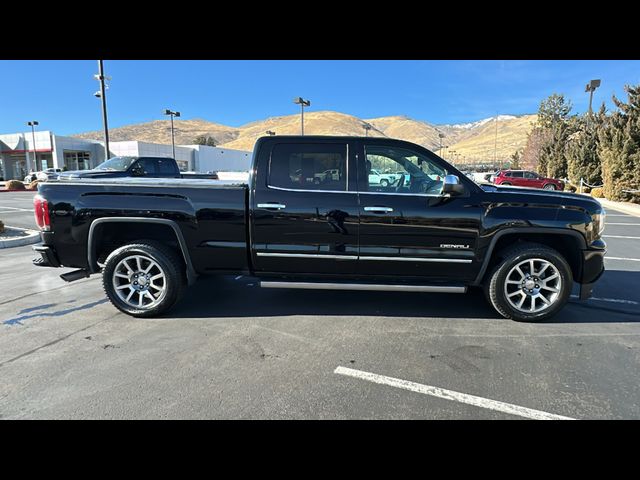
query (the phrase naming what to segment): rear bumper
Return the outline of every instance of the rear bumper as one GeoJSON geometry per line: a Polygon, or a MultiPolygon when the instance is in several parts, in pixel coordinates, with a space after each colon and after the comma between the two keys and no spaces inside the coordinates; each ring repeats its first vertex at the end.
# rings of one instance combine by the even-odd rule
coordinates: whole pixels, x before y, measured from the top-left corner
{"type": "Polygon", "coordinates": [[[39,244],[32,247],[33,249],[38,255],[37,257],[33,259],[32,263],[37,266],[48,267],[56,267],[56,268],[61,266],[60,262],[55,252],[52,247],[43,244],[39,244]]]}

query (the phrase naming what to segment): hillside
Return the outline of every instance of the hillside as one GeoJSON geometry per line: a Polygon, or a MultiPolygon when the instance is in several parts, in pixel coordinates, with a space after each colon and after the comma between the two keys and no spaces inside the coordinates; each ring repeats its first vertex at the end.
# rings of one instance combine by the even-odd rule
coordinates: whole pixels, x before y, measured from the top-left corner
{"type": "MultiPolygon", "coordinates": [[[[232,141],[237,137],[239,133],[237,128],[227,126],[199,119],[187,120],[175,119],[174,124],[175,144],[193,144],[195,138],[201,135],[211,136],[220,144],[232,141]]],[[[153,143],[170,144],[171,140],[170,120],[157,120],[150,122],[135,124],[109,129],[109,137],[111,141],[125,141],[134,140],[153,143]]],[[[105,133],[101,130],[72,135],[74,137],[87,139],[102,140],[105,133]]]]}
{"type": "MultiPolygon", "coordinates": [[[[490,118],[467,124],[449,125],[436,125],[402,116],[389,116],[363,120],[355,116],[333,111],[305,111],[305,134],[364,136],[363,122],[373,125],[368,135],[403,139],[424,146],[438,153],[441,132],[445,135],[441,143],[450,147],[444,152],[447,159],[451,160],[451,150],[465,156],[467,162],[493,160],[495,143],[495,120],[490,118]]],[[[296,135],[300,133],[300,114],[267,118],[237,127],[231,127],[199,119],[189,120],[175,120],[176,144],[193,144],[196,137],[206,135],[214,138],[218,146],[242,150],[252,150],[256,140],[270,130],[279,135],[291,134],[296,135]]],[[[516,116],[500,115],[498,119],[498,130],[497,153],[498,160],[506,160],[518,149],[523,148],[532,123],[537,119],[535,115],[516,116]]],[[[109,135],[112,141],[134,140],[167,144],[171,143],[169,119],[112,128],[109,135]]],[[[81,133],[73,136],[88,139],[102,139],[102,131],[81,133]]]]}
{"type": "Polygon", "coordinates": [[[433,150],[439,146],[440,139],[438,135],[440,132],[437,127],[428,123],[419,121],[403,116],[391,116],[376,118],[365,120],[389,138],[398,138],[416,143],[433,150]]]}
{"type": "MultiPolygon", "coordinates": [[[[525,147],[527,135],[536,119],[537,115],[526,115],[520,117],[498,120],[497,139],[496,144],[496,124],[494,120],[488,121],[473,128],[454,143],[444,143],[451,146],[445,152],[445,156],[449,161],[451,157],[449,152],[454,151],[459,155],[465,157],[465,161],[492,161],[495,155],[499,161],[508,159],[516,151],[525,147]]],[[[438,150],[436,153],[441,154],[438,150]]]]}
{"type": "MultiPolygon", "coordinates": [[[[351,115],[330,111],[315,111],[311,112],[305,112],[304,119],[305,134],[314,135],[331,135],[364,136],[363,120],[351,115]]],[[[274,117],[244,125],[239,129],[239,137],[223,146],[229,148],[243,150],[251,150],[257,139],[265,134],[268,129],[279,135],[300,135],[300,114],[274,117]]],[[[368,132],[370,136],[385,136],[382,132],[374,128],[368,132]]]]}

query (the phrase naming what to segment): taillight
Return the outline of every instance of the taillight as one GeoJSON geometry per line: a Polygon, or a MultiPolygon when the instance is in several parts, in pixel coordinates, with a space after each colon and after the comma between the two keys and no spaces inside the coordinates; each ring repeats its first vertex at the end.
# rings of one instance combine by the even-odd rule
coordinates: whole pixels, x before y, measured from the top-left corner
{"type": "Polygon", "coordinates": [[[34,210],[35,220],[38,227],[43,231],[50,231],[50,220],[48,203],[46,199],[39,195],[35,195],[33,200],[34,206],[34,210]]]}

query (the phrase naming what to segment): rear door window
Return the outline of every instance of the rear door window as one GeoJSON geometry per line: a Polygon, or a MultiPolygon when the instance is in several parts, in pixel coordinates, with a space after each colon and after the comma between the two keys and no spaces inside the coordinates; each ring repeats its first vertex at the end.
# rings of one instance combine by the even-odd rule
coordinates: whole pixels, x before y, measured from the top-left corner
{"type": "Polygon", "coordinates": [[[268,185],[272,187],[299,190],[316,190],[347,191],[347,144],[276,144],[273,149],[271,155],[268,178],[268,185]]]}
{"type": "Polygon", "coordinates": [[[142,158],[137,161],[137,165],[143,168],[145,176],[151,176],[157,174],[156,163],[155,159],[147,158],[142,158]]]}
{"type": "Polygon", "coordinates": [[[177,174],[174,162],[170,159],[164,159],[160,158],[162,159],[157,159],[157,164],[158,174],[163,175],[173,175],[177,174]]]}

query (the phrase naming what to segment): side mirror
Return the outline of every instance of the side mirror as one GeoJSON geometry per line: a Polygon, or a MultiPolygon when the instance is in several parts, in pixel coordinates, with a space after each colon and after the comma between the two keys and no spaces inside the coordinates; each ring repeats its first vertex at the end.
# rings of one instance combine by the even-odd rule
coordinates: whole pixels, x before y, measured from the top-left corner
{"type": "Polygon", "coordinates": [[[463,185],[457,175],[446,175],[444,179],[443,186],[443,194],[459,195],[463,194],[465,190],[463,185]]]}

